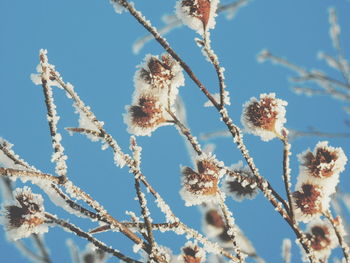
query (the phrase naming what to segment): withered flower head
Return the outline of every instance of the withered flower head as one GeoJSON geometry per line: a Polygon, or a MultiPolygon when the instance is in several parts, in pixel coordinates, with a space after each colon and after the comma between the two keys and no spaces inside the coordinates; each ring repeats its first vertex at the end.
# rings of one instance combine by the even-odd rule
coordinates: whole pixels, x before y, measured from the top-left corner
{"type": "Polygon", "coordinates": [[[310,241],[311,248],[314,250],[316,258],[319,260],[322,260],[322,262],[327,262],[327,258],[330,256],[331,250],[335,248],[338,244],[337,238],[334,231],[332,227],[328,222],[320,220],[316,220],[309,224],[306,234],[306,238],[310,241]]]}
{"type": "Polygon", "coordinates": [[[202,35],[204,31],[206,31],[215,27],[215,19],[218,2],[218,0],[184,0],[177,2],[176,9],[176,13],[178,17],[182,20],[182,22],[198,33],[202,35]]]}
{"type": "Polygon", "coordinates": [[[205,216],[205,223],[212,226],[216,228],[223,229],[225,226],[225,224],[222,218],[222,217],[217,210],[213,209],[209,209],[211,210],[206,211],[205,216]]]}
{"type": "Polygon", "coordinates": [[[44,221],[44,217],[43,212],[44,212],[43,201],[42,196],[38,194],[33,194],[28,186],[23,188],[17,188],[14,192],[14,201],[8,204],[5,204],[2,213],[3,215],[1,220],[5,227],[8,235],[9,239],[14,240],[26,237],[33,233],[40,233],[47,232],[47,226],[44,221]]]}
{"type": "Polygon", "coordinates": [[[165,117],[164,118],[165,112],[163,106],[159,102],[158,98],[154,96],[147,94],[142,94],[138,99],[136,104],[126,107],[127,112],[124,116],[124,121],[128,126],[128,132],[135,135],[139,135],[143,136],[148,135],[150,136],[152,131],[156,130],[160,126],[167,125],[165,117]]]}
{"type": "Polygon", "coordinates": [[[153,86],[161,89],[166,88],[174,76],[171,70],[173,59],[167,55],[163,55],[159,61],[158,57],[149,55],[146,59],[146,61],[144,65],[140,67],[140,69],[136,74],[135,78],[139,78],[149,84],[153,86]]]}
{"type": "Polygon", "coordinates": [[[272,139],[277,136],[281,136],[284,123],[286,122],[285,115],[286,112],[285,107],[287,104],[287,102],[280,99],[275,98],[275,93],[268,94],[261,94],[259,101],[254,97],[244,104],[243,108],[243,113],[241,119],[242,124],[243,124],[247,131],[255,135],[260,136],[263,141],[268,141],[272,139]]]}
{"type": "Polygon", "coordinates": [[[242,162],[237,163],[239,164],[234,165],[233,169],[232,169],[236,176],[228,174],[226,175],[225,180],[223,184],[223,189],[226,194],[232,198],[237,201],[241,201],[245,198],[252,199],[258,194],[258,189],[257,184],[251,171],[248,166],[243,166],[242,162]]]}
{"type": "Polygon", "coordinates": [[[200,263],[205,261],[205,254],[204,250],[197,245],[197,243],[194,243],[190,241],[185,244],[185,245],[182,249],[182,253],[179,257],[179,261],[182,263],[200,263]]]}
{"type": "Polygon", "coordinates": [[[318,178],[329,178],[333,177],[337,180],[337,176],[344,170],[347,159],[343,151],[340,147],[336,148],[329,146],[327,141],[322,141],[317,144],[313,152],[312,153],[309,149],[298,156],[301,166],[301,171],[311,176],[318,178]]]}
{"type": "Polygon", "coordinates": [[[204,215],[203,230],[208,237],[211,238],[216,238],[220,241],[222,242],[226,242],[231,240],[227,233],[227,227],[225,223],[221,214],[214,208],[210,208],[205,211],[204,215]]]}
{"type": "Polygon", "coordinates": [[[218,185],[219,179],[224,175],[224,170],[217,167],[222,165],[222,163],[217,161],[214,156],[204,154],[196,159],[196,163],[197,167],[197,171],[195,171],[189,167],[183,167],[182,171],[183,177],[183,187],[180,192],[182,196],[185,201],[185,205],[188,206],[200,204],[207,201],[213,200],[213,197],[215,197],[218,190],[218,185]]]}
{"type": "Polygon", "coordinates": [[[293,209],[295,210],[296,218],[299,221],[308,222],[312,219],[320,215],[324,210],[328,208],[327,203],[330,199],[322,194],[323,188],[317,185],[310,183],[303,183],[298,189],[298,190],[293,193],[293,209]]]}
{"type": "Polygon", "coordinates": [[[86,247],[86,249],[84,253],[82,255],[82,262],[85,263],[103,263],[106,261],[107,257],[106,252],[105,252],[102,250],[97,248],[93,245],[90,242],[86,247]]]}
{"type": "Polygon", "coordinates": [[[163,105],[166,105],[169,99],[172,104],[175,100],[178,93],[178,87],[183,86],[184,84],[184,78],[182,73],[182,69],[179,65],[177,61],[172,58],[169,54],[163,54],[160,59],[158,56],[150,55],[146,56],[143,63],[139,66],[134,76],[134,80],[135,90],[134,97],[139,97],[140,93],[148,92],[148,93],[158,97],[160,101],[163,105]]]}

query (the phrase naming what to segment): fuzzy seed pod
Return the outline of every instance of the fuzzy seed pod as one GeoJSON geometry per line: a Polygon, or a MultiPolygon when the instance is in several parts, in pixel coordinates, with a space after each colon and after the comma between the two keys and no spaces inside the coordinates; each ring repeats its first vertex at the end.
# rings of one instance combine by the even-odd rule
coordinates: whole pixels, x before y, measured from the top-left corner
{"type": "Polygon", "coordinates": [[[287,104],[287,102],[280,99],[275,98],[275,93],[271,93],[269,94],[261,94],[259,101],[254,97],[244,104],[243,108],[243,113],[241,119],[242,123],[248,132],[261,137],[262,141],[269,141],[277,136],[281,137],[284,123],[286,122],[285,115],[286,112],[285,107],[287,104]]]}
{"type": "Polygon", "coordinates": [[[298,156],[301,166],[301,170],[307,174],[314,177],[319,178],[329,178],[340,173],[344,170],[347,159],[342,149],[329,146],[327,141],[323,141],[318,143],[312,153],[309,149],[298,156]]]}
{"type": "Polygon", "coordinates": [[[185,205],[188,206],[200,204],[203,202],[214,201],[213,197],[215,197],[218,190],[218,184],[219,180],[225,172],[224,170],[218,168],[218,164],[222,166],[222,163],[217,161],[214,156],[203,155],[196,159],[197,171],[195,171],[189,167],[182,167],[183,181],[183,187],[180,192],[182,196],[185,201],[185,205]]]}
{"type": "Polygon", "coordinates": [[[196,244],[198,243],[194,243],[190,241],[185,244],[185,245],[182,249],[182,254],[179,256],[178,261],[181,263],[198,263],[205,262],[206,257],[205,255],[205,251],[196,244]]]}
{"type": "Polygon", "coordinates": [[[179,66],[178,62],[173,59],[169,54],[164,54],[160,57],[152,55],[147,55],[144,60],[142,64],[137,67],[139,68],[136,72],[134,76],[134,83],[135,87],[134,98],[139,96],[140,93],[148,93],[158,97],[160,102],[164,105],[168,105],[168,99],[172,105],[175,100],[178,93],[178,88],[184,85],[184,78],[181,67],[179,66]]]}
{"type": "Polygon", "coordinates": [[[309,183],[304,183],[299,186],[297,186],[297,190],[293,193],[292,197],[293,203],[293,208],[295,212],[296,220],[305,222],[306,223],[315,218],[321,216],[322,212],[327,210],[329,206],[329,202],[330,200],[328,196],[323,193],[323,187],[317,185],[311,182],[307,182],[309,183]]]}
{"type": "Polygon", "coordinates": [[[226,195],[230,196],[237,201],[241,201],[246,198],[251,199],[255,198],[258,193],[258,189],[257,184],[254,179],[254,177],[249,167],[247,166],[243,166],[242,161],[232,167],[232,171],[237,174],[237,177],[227,174],[223,183],[223,190],[226,195]]]}
{"type": "Polygon", "coordinates": [[[330,254],[332,249],[333,249],[338,245],[338,241],[335,233],[331,225],[327,222],[319,219],[309,224],[306,233],[306,238],[310,241],[310,245],[314,252],[316,259],[320,260],[320,262],[326,262],[330,254]]]}
{"type": "Polygon", "coordinates": [[[134,105],[128,106],[126,108],[127,112],[124,116],[124,121],[128,126],[128,132],[135,135],[139,135],[143,136],[147,135],[150,136],[152,132],[161,126],[170,124],[166,122],[165,115],[165,111],[163,107],[160,103],[157,97],[147,94],[142,94],[134,105]]]}
{"type": "Polygon", "coordinates": [[[204,32],[215,27],[215,19],[217,7],[219,0],[183,0],[177,2],[176,7],[176,13],[179,18],[186,25],[197,32],[197,33],[202,35],[204,32]]]}
{"type": "Polygon", "coordinates": [[[25,187],[23,188],[17,188],[14,192],[14,201],[10,203],[4,205],[3,212],[3,216],[1,219],[2,223],[5,226],[9,239],[16,240],[30,236],[33,233],[43,233],[48,231],[48,227],[45,223],[43,200],[41,195],[32,193],[30,187],[25,187]]]}

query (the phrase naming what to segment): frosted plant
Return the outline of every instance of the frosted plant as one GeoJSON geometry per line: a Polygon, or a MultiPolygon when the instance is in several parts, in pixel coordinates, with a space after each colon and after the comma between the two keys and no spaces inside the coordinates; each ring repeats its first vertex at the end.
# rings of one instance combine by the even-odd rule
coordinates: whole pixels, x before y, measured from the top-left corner
{"type": "MultiPolygon", "coordinates": [[[[126,148],[107,130],[103,122],[98,119],[93,110],[81,99],[73,85],[65,81],[54,65],[49,62],[47,49],[40,49],[38,71],[30,76],[33,83],[41,86],[44,96],[52,147],[51,161],[55,167],[54,174],[42,172],[21,159],[6,140],[0,139],[0,173],[8,202],[3,205],[2,221],[10,239],[34,238],[48,230],[48,226],[60,228],[84,240],[89,244],[83,253],[69,243],[73,261],[80,262],[106,262],[109,256],[128,263],[173,263],[177,262],[196,263],[205,262],[207,258],[216,262],[263,262],[253,244],[238,226],[236,219],[236,205],[228,206],[234,201],[253,197],[260,191],[260,197],[271,204],[273,213],[290,228],[308,261],[312,263],[325,262],[335,247],[340,247],[346,262],[350,262],[350,256],[344,224],[340,216],[333,217],[330,202],[339,180],[339,174],[344,171],[347,158],[342,149],[329,146],[327,142],[319,142],[313,151],[308,150],[299,155],[300,172],[292,193],[291,146],[288,140],[289,131],[286,126],[286,101],[276,98],[275,93],[261,94],[259,99],[253,98],[243,105],[242,123],[246,131],[258,136],[264,141],[269,141],[276,137],[281,141],[281,165],[283,190],[274,187],[256,161],[260,156],[253,159],[251,152],[244,140],[244,133],[231,116],[231,102],[224,74],[225,70],[212,47],[210,30],[214,29],[216,16],[225,6],[214,0],[181,0],[176,5],[177,24],[180,21],[196,31],[199,35],[195,42],[216,75],[217,85],[210,84],[210,90],[171,45],[134,4],[126,0],[110,0],[116,13],[127,12],[143,26],[164,49],[166,53],[157,55],[146,55],[134,74],[134,91],[124,117],[128,132],[132,134],[126,148]],[[101,150],[109,149],[115,165],[119,168],[127,167],[138,206],[128,209],[123,219],[108,204],[104,205],[75,183],[80,181],[71,178],[59,125],[60,118],[54,98],[56,90],[65,93],[79,116],[77,127],[65,128],[70,134],[81,134],[101,144],[101,150]],[[162,126],[171,124],[169,131],[174,127],[189,147],[194,167],[183,166],[180,194],[186,206],[201,206],[202,218],[194,218],[203,222],[203,234],[186,222],[171,206],[167,196],[167,188],[162,186],[158,193],[157,185],[147,179],[149,170],[143,168],[144,154],[138,136],[152,136],[154,131],[162,126]],[[186,111],[180,102],[180,88],[185,82],[184,73],[193,84],[204,94],[207,106],[217,114],[218,123],[225,126],[239,154],[234,156],[236,166],[227,167],[222,160],[226,158],[214,146],[209,153],[188,127],[191,119],[186,117],[186,111]],[[69,215],[67,220],[49,212],[50,206],[43,207],[43,196],[34,193],[26,186],[11,193],[15,180],[23,184],[32,183],[46,193],[55,206],[69,215]],[[161,236],[165,231],[178,236],[182,243],[177,247],[165,247],[161,236]],[[125,239],[130,248],[127,252],[118,250],[120,244],[103,236],[106,232],[113,237],[118,235],[125,239]],[[74,220],[87,222],[91,228],[87,229],[85,224],[75,225],[74,220]],[[306,229],[300,222],[309,223],[306,229]],[[231,195],[235,200],[225,199],[231,195]]],[[[339,31],[335,13],[330,11],[331,35],[334,46],[339,49],[339,31]]],[[[37,261],[49,263],[51,259],[46,244],[42,242],[37,253],[30,253],[37,261]]],[[[283,240],[283,256],[286,262],[291,260],[291,243],[283,240]]],[[[124,201],[126,197],[115,191],[116,204],[124,201]]],[[[259,56],[262,60],[271,57],[271,53],[265,51],[259,56]]],[[[158,169],[159,161],[156,157],[152,166],[158,169]]],[[[320,73],[314,74],[324,81],[329,81],[320,73]]],[[[94,177],[97,188],[101,182],[98,177],[94,177]]],[[[339,59],[345,72],[347,63],[339,59]]],[[[271,160],[271,167],[279,164],[277,160],[271,160]]],[[[162,169],[161,173],[168,175],[170,169],[162,169]]],[[[332,66],[337,65],[330,59],[326,59],[332,66]]],[[[141,143],[154,138],[141,138],[141,143]]],[[[236,1],[237,6],[247,1],[236,1]]],[[[201,124],[208,124],[205,117],[201,124]]],[[[299,70],[299,74],[307,74],[299,70]]]]}

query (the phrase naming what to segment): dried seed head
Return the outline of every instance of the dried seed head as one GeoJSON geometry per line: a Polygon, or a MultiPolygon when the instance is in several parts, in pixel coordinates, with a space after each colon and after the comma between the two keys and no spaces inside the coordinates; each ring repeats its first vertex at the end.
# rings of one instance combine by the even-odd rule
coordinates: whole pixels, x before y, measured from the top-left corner
{"type": "Polygon", "coordinates": [[[314,250],[316,258],[326,263],[332,249],[336,247],[338,244],[337,238],[334,231],[332,227],[328,222],[320,220],[316,220],[309,224],[306,234],[306,238],[310,241],[310,247],[314,250]]]}
{"type": "Polygon", "coordinates": [[[209,156],[203,154],[196,160],[197,172],[188,167],[183,167],[182,171],[183,177],[183,187],[180,192],[183,198],[186,202],[186,206],[200,204],[203,202],[207,202],[211,200],[215,197],[218,190],[218,185],[219,179],[224,175],[224,170],[217,167],[222,165],[222,163],[217,161],[214,156],[209,155],[209,156]]]}
{"type": "Polygon", "coordinates": [[[136,78],[140,78],[148,84],[152,85],[153,86],[151,87],[163,89],[161,88],[166,88],[174,76],[173,75],[171,71],[171,65],[167,64],[170,62],[167,55],[166,57],[165,54],[160,61],[157,56],[151,56],[147,57],[145,65],[141,67],[137,74],[136,78]]]}
{"type": "Polygon", "coordinates": [[[329,200],[328,196],[323,196],[323,188],[317,185],[310,183],[303,183],[298,189],[298,190],[293,193],[293,209],[295,210],[296,218],[299,221],[308,222],[314,218],[320,216],[320,214],[328,208],[328,204],[329,200]]]}
{"type": "Polygon", "coordinates": [[[309,149],[298,156],[301,166],[301,171],[311,176],[318,178],[329,178],[335,175],[337,175],[344,170],[347,159],[343,151],[340,147],[336,148],[329,146],[327,141],[322,141],[317,144],[313,152],[312,153],[309,149]]]}
{"type": "Polygon", "coordinates": [[[102,250],[97,248],[93,245],[90,242],[86,247],[85,251],[82,255],[82,262],[85,263],[102,263],[106,262],[107,257],[106,252],[105,252],[102,250]]]}
{"type": "Polygon", "coordinates": [[[215,27],[215,19],[217,7],[219,0],[183,0],[178,2],[177,1],[176,9],[176,13],[179,18],[185,24],[198,33],[202,35],[204,32],[215,27]]]}
{"type": "Polygon", "coordinates": [[[139,67],[135,74],[134,78],[134,82],[135,88],[134,97],[138,98],[140,93],[146,92],[153,95],[158,97],[160,101],[163,105],[167,105],[169,99],[172,105],[175,100],[178,93],[178,88],[184,85],[184,79],[181,68],[178,63],[168,54],[163,54],[160,59],[158,56],[148,55],[145,58],[143,63],[139,67]]]}
{"type": "Polygon", "coordinates": [[[239,163],[233,166],[232,169],[237,176],[227,174],[224,181],[223,186],[223,190],[227,195],[232,197],[235,201],[242,201],[244,198],[253,199],[258,193],[257,183],[255,182],[253,174],[248,166],[243,166],[243,162],[239,162],[239,163]]]}
{"type": "Polygon", "coordinates": [[[271,93],[269,94],[261,94],[259,101],[254,97],[244,104],[243,115],[242,113],[241,121],[247,131],[255,135],[260,136],[263,141],[268,141],[272,139],[277,136],[281,136],[283,126],[286,121],[285,116],[286,111],[285,108],[287,102],[280,99],[275,98],[275,93],[271,93]]]}
{"type": "Polygon", "coordinates": [[[207,204],[203,204],[203,208],[202,210],[203,214],[203,218],[202,225],[203,231],[208,238],[218,238],[223,232],[226,228],[226,226],[222,216],[220,212],[216,209],[215,205],[207,204]]]}
{"type": "Polygon", "coordinates": [[[212,226],[216,228],[223,229],[224,229],[225,225],[224,221],[223,221],[222,217],[218,212],[218,211],[214,209],[209,209],[205,214],[205,223],[212,226]]]}
{"type": "Polygon", "coordinates": [[[33,233],[40,233],[47,232],[47,226],[45,223],[43,212],[44,212],[43,201],[42,196],[37,194],[33,194],[28,186],[23,188],[17,188],[14,192],[14,196],[15,200],[9,204],[4,205],[3,212],[2,222],[6,228],[8,235],[9,239],[14,240],[26,237],[33,233]]]}
{"type": "Polygon", "coordinates": [[[182,253],[179,257],[179,261],[182,263],[200,263],[205,261],[205,254],[204,250],[197,245],[197,243],[194,243],[190,241],[185,244],[185,245],[182,249],[182,253]]]}
{"type": "Polygon", "coordinates": [[[158,98],[147,94],[142,94],[138,99],[137,103],[133,105],[126,107],[127,113],[124,117],[124,121],[128,126],[128,132],[135,135],[140,135],[142,136],[147,135],[151,135],[152,131],[156,130],[159,126],[167,125],[165,117],[164,118],[165,112],[163,106],[159,103],[158,98]]]}

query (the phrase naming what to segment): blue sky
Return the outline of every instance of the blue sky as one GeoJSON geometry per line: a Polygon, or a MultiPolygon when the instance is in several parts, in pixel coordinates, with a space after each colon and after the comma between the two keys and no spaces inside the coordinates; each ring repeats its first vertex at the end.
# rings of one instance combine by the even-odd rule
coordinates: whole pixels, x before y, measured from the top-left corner
{"type": "MultiPolygon", "coordinates": [[[[54,64],[65,80],[73,84],[80,96],[92,109],[100,120],[105,121],[105,127],[117,140],[124,150],[128,151],[129,134],[123,121],[124,109],[131,101],[135,68],[143,59],[146,54],[160,54],[164,52],[157,42],[150,42],[136,56],[132,52],[132,45],[136,39],[145,35],[145,31],[128,13],[116,14],[108,1],[53,1],[49,0],[25,1],[15,1],[1,0],[0,5],[0,66],[1,92],[0,115],[1,119],[0,136],[14,144],[14,150],[23,158],[44,172],[54,173],[54,166],[51,162],[51,146],[41,86],[33,85],[30,78],[38,63],[38,53],[41,48],[47,49],[50,63],[54,64]]],[[[278,97],[287,101],[287,128],[306,131],[310,126],[324,132],[345,133],[350,129],[344,122],[350,118],[341,108],[347,104],[326,96],[310,97],[293,94],[288,78],[296,75],[289,70],[269,63],[258,64],[255,56],[264,48],[308,69],[318,68],[335,78],[341,79],[341,75],[316,58],[319,50],[336,56],[329,37],[328,8],[335,7],[341,28],[341,38],[346,58],[350,58],[348,38],[350,31],[349,19],[350,3],[344,0],[305,1],[299,0],[254,0],[240,10],[235,18],[229,21],[222,15],[217,18],[217,24],[212,33],[212,46],[226,70],[226,83],[231,95],[232,104],[228,109],[234,121],[240,126],[240,116],[243,103],[253,96],[258,97],[260,93],[275,92],[278,97]]],[[[134,199],[133,179],[126,169],[115,168],[110,151],[101,151],[99,143],[92,143],[84,137],[78,135],[70,136],[62,128],[77,125],[78,116],[74,112],[71,102],[61,90],[54,90],[55,98],[61,119],[59,125],[68,158],[70,179],[95,198],[120,220],[126,219],[125,210],[138,211],[138,205],[134,199]]],[[[183,221],[200,231],[200,212],[194,207],[186,208],[178,192],[180,188],[180,165],[192,165],[181,137],[176,130],[172,126],[160,128],[150,137],[137,138],[143,148],[142,169],[149,180],[183,221]]],[[[255,200],[238,203],[230,199],[226,200],[235,215],[238,224],[252,241],[259,254],[269,262],[281,262],[280,249],[282,238],[294,238],[293,233],[261,194],[255,200]]],[[[193,40],[197,35],[186,27],[180,27],[166,36],[171,45],[189,65],[211,92],[215,93],[217,88],[216,77],[212,67],[203,57],[193,40]]],[[[186,75],[185,87],[180,88],[180,93],[186,105],[189,125],[194,135],[225,129],[213,108],[204,108],[205,97],[186,75]]],[[[278,191],[283,193],[282,172],[282,144],[276,140],[267,143],[252,135],[246,135],[245,142],[259,169],[278,191]]],[[[136,6],[156,26],[162,26],[161,16],[174,12],[175,1],[150,0],[134,2],[136,6]]],[[[73,235],[53,227],[46,237],[54,262],[70,262],[65,240],[73,235]]],[[[228,165],[238,162],[242,157],[230,138],[216,138],[209,141],[216,144],[215,154],[228,165]]],[[[292,142],[292,181],[295,182],[298,171],[296,154],[313,147],[321,139],[316,137],[303,137],[292,142]]],[[[2,227],[0,233],[0,253],[7,263],[27,262],[5,238],[2,227]]],[[[130,253],[130,242],[119,235],[106,234],[102,239],[125,253],[130,253]]],[[[185,238],[174,238],[173,234],[159,235],[159,243],[171,247],[175,254],[185,238]]],[[[349,138],[330,138],[331,146],[341,146],[350,157],[349,138]]],[[[67,214],[46,201],[47,210],[64,218],[72,218],[67,214]]],[[[341,189],[350,189],[348,168],[341,176],[341,189]]],[[[70,221],[88,228],[94,225],[73,217],[70,221]]],[[[293,244],[293,259],[298,263],[299,253],[298,248],[293,244]]],[[[86,241],[76,240],[77,244],[83,249],[86,241]]],[[[152,207],[157,219],[161,220],[160,214],[152,207]]]]}

